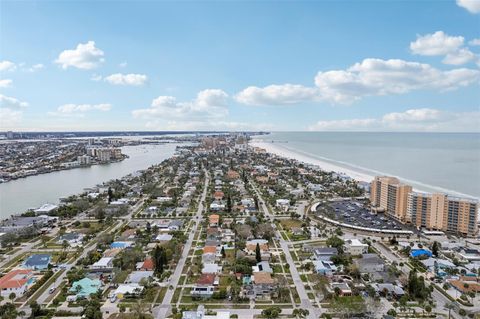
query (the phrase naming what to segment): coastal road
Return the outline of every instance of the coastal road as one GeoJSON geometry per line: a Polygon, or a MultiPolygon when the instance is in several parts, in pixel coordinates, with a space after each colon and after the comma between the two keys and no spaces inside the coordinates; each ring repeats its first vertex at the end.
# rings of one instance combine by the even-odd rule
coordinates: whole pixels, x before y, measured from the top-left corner
{"type": "MultiPolygon", "coordinates": [[[[309,310],[309,314],[306,318],[313,319],[318,318],[321,313],[321,309],[314,307],[311,302],[309,298],[302,280],[301,279],[293,259],[290,253],[287,241],[285,241],[277,229],[275,228],[276,235],[280,243],[280,245],[285,255],[287,263],[289,264],[289,269],[295,286],[301,301],[300,308],[309,310]]],[[[261,206],[267,217],[272,220],[274,218],[270,213],[266,204],[257,188],[255,184],[250,181],[250,183],[256,193],[259,200],[261,206]]]]}
{"type": "Polygon", "coordinates": [[[177,286],[187,259],[188,255],[192,245],[194,237],[201,219],[204,208],[203,204],[206,198],[208,187],[210,177],[207,171],[205,171],[205,179],[203,191],[199,203],[195,218],[196,219],[193,227],[193,231],[191,232],[183,250],[182,255],[177,265],[174,273],[170,281],[170,285],[173,286],[173,289],[168,289],[165,295],[161,306],[153,308],[153,313],[155,318],[163,319],[167,317],[171,307],[171,301],[177,286]]]}

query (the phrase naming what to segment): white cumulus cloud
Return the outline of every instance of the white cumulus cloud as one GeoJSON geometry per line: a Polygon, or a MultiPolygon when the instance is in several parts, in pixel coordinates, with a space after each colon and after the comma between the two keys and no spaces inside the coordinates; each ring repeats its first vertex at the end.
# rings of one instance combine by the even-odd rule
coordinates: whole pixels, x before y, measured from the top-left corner
{"type": "Polygon", "coordinates": [[[477,39],[472,39],[474,40],[469,41],[469,45],[474,46],[480,46],[480,38],[475,38],[477,39]]]}
{"type": "Polygon", "coordinates": [[[421,35],[417,36],[417,40],[410,43],[410,50],[415,54],[429,56],[445,55],[449,53],[453,52],[460,48],[464,43],[464,37],[460,36],[450,36],[446,34],[442,31],[438,31],[432,34],[421,35]]]}
{"type": "Polygon", "coordinates": [[[467,48],[463,48],[454,52],[447,54],[443,60],[441,61],[445,64],[456,65],[460,65],[468,63],[474,61],[478,59],[478,56],[476,55],[467,48]]]}
{"type": "Polygon", "coordinates": [[[12,128],[16,125],[21,121],[24,109],[28,106],[28,102],[21,101],[16,98],[7,96],[0,94],[0,126],[4,129],[12,128]]]}
{"type": "MultiPolygon", "coordinates": [[[[464,46],[465,37],[459,36],[450,36],[441,31],[434,32],[436,33],[417,36],[417,40],[410,43],[410,48],[413,54],[428,56],[444,56],[443,63],[453,65],[460,65],[476,61],[480,58],[464,46]]],[[[470,43],[475,43],[475,39],[474,41],[470,41],[470,43]]]]}
{"type": "Polygon", "coordinates": [[[43,64],[39,63],[33,65],[27,69],[28,72],[32,72],[32,73],[40,70],[45,68],[45,66],[43,64]]]}
{"type": "Polygon", "coordinates": [[[111,83],[109,84],[117,85],[121,85],[140,86],[144,85],[147,82],[148,78],[146,75],[140,74],[127,74],[115,73],[117,74],[112,74],[104,78],[105,81],[111,83]]]}
{"type": "Polygon", "coordinates": [[[136,118],[149,119],[156,118],[180,120],[185,121],[195,119],[212,119],[225,117],[228,113],[227,100],[228,96],[224,91],[217,89],[208,89],[199,92],[194,100],[186,102],[179,102],[174,96],[160,96],[153,100],[149,108],[139,109],[132,111],[132,115],[136,118]]]}
{"type": "Polygon", "coordinates": [[[0,125],[3,129],[7,129],[12,128],[21,121],[23,113],[22,111],[14,110],[7,108],[0,108],[0,125]]]}
{"type": "Polygon", "coordinates": [[[6,71],[14,71],[16,68],[16,64],[10,61],[6,60],[2,61],[0,61],[0,70],[1,72],[6,71]]]}
{"type": "Polygon", "coordinates": [[[459,6],[469,11],[470,12],[475,14],[480,13],[480,0],[457,0],[456,2],[458,6],[459,6]]]}
{"type": "Polygon", "coordinates": [[[49,112],[48,115],[59,116],[76,116],[78,115],[83,116],[84,113],[92,111],[100,111],[105,112],[111,110],[112,105],[108,103],[102,103],[100,104],[66,104],[59,106],[55,112],[49,112]]]}
{"type": "Polygon", "coordinates": [[[360,99],[365,96],[396,94],[403,94],[412,91],[422,89],[431,89],[448,90],[467,85],[476,82],[480,79],[480,71],[476,70],[463,68],[446,71],[439,70],[429,65],[416,62],[412,62],[396,59],[387,60],[375,59],[366,59],[361,62],[354,65],[346,70],[339,70],[323,72],[319,72],[315,78],[315,82],[320,91],[324,99],[338,103],[348,103],[360,99]]]}
{"type": "Polygon", "coordinates": [[[0,88],[5,88],[10,87],[13,81],[10,79],[0,79],[0,88]]]}
{"type": "Polygon", "coordinates": [[[28,106],[28,103],[23,101],[21,101],[13,97],[11,97],[0,94],[0,108],[6,108],[15,109],[24,108],[28,106]]]}
{"type": "Polygon", "coordinates": [[[67,69],[69,67],[74,67],[80,69],[92,69],[97,67],[104,62],[104,52],[101,50],[95,47],[95,41],[89,41],[83,45],[82,43],[78,44],[76,48],[72,50],[66,50],[60,53],[58,57],[55,61],[55,63],[60,64],[63,69],[67,69]]]}
{"type": "MultiPolygon", "coordinates": [[[[310,87],[301,85],[290,84],[278,85],[270,85],[262,88],[253,86],[248,87],[235,95],[236,101],[243,104],[252,105],[285,105],[312,102],[326,101],[332,103],[348,104],[367,96],[376,96],[396,94],[403,94],[417,90],[432,90],[447,91],[478,82],[480,78],[480,70],[465,68],[458,68],[445,71],[437,69],[428,64],[394,59],[387,60],[368,58],[344,70],[334,70],[318,72],[315,78],[315,86],[310,87]]],[[[460,56],[451,56],[449,63],[457,63],[466,58],[460,56]]]]}
{"type": "Polygon", "coordinates": [[[480,132],[480,111],[466,112],[453,112],[427,108],[421,108],[419,109],[412,109],[401,112],[388,113],[379,118],[352,119],[320,121],[307,128],[312,131],[414,131],[437,132],[480,132]]]}
{"type": "Polygon", "coordinates": [[[240,103],[248,105],[282,105],[295,104],[319,99],[319,93],[318,89],[311,87],[306,87],[301,85],[289,84],[285,84],[281,85],[270,85],[262,88],[253,86],[248,87],[240,92],[234,98],[240,103]]]}

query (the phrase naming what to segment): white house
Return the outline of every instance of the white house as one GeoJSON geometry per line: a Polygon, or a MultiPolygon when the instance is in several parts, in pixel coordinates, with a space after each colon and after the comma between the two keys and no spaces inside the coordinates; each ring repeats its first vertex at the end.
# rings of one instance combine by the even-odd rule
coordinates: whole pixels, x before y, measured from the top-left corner
{"type": "Polygon", "coordinates": [[[361,242],[357,239],[353,239],[349,240],[345,243],[346,249],[347,252],[352,255],[359,255],[364,254],[368,252],[368,245],[361,242]]]}
{"type": "Polygon", "coordinates": [[[113,269],[113,258],[111,257],[103,257],[89,267],[92,269],[106,270],[113,269]]]}
{"type": "Polygon", "coordinates": [[[221,272],[222,271],[222,267],[214,263],[207,263],[203,265],[202,273],[205,274],[209,273],[213,274],[217,274],[221,272]]]}
{"type": "Polygon", "coordinates": [[[277,199],[276,202],[276,207],[284,211],[287,211],[289,209],[290,205],[290,200],[288,199],[277,199]]]}
{"type": "Polygon", "coordinates": [[[0,279],[0,295],[5,298],[8,298],[11,293],[15,293],[16,297],[22,296],[27,290],[29,285],[33,283],[34,279],[33,275],[33,271],[28,269],[16,269],[11,271],[1,278],[0,279]]]}
{"type": "Polygon", "coordinates": [[[113,293],[117,298],[122,299],[124,298],[126,294],[134,295],[138,295],[139,294],[143,291],[144,287],[136,283],[132,283],[128,284],[120,284],[117,289],[113,293]]]}

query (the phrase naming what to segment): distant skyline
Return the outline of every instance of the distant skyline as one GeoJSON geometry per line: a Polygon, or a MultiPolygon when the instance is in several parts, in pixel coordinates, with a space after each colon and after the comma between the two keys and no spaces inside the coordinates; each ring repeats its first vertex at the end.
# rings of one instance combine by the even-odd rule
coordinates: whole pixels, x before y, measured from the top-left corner
{"type": "Polygon", "coordinates": [[[364,131],[480,132],[480,0],[424,1],[213,2],[43,1],[0,1],[0,131],[129,131],[175,130],[364,131]]]}

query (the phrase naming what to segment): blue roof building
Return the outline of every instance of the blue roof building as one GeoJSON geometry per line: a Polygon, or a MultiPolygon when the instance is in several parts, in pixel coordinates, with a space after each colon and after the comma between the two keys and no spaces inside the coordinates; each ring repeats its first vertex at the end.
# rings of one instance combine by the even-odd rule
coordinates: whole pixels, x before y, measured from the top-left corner
{"type": "Polygon", "coordinates": [[[47,254],[36,254],[32,255],[24,262],[23,267],[26,268],[36,270],[42,270],[47,269],[49,264],[51,260],[51,255],[47,254]]]}
{"type": "Polygon", "coordinates": [[[432,253],[428,250],[424,249],[412,249],[410,253],[410,256],[415,258],[416,257],[424,256],[431,257],[432,257],[432,253]]]}
{"type": "Polygon", "coordinates": [[[123,249],[132,246],[133,243],[131,242],[119,241],[115,241],[117,242],[112,242],[110,246],[112,248],[119,248],[123,249]]]}
{"type": "Polygon", "coordinates": [[[93,280],[89,278],[86,277],[82,279],[73,283],[71,288],[70,289],[71,292],[75,292],[77,297],[82,297],[86,298],[93,294],[97,293],[97,292],[101,287],[101,281],[97,279],[93,280]]]}

